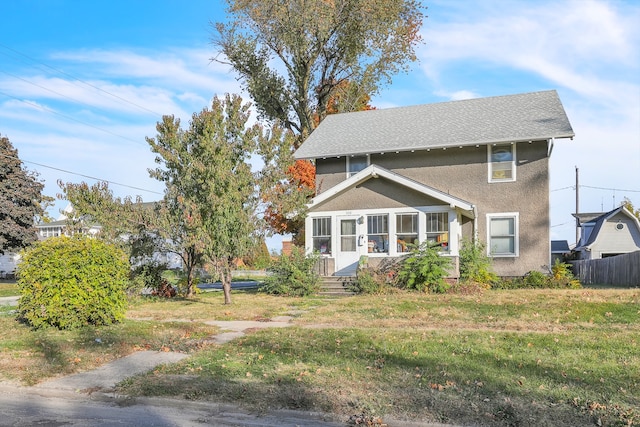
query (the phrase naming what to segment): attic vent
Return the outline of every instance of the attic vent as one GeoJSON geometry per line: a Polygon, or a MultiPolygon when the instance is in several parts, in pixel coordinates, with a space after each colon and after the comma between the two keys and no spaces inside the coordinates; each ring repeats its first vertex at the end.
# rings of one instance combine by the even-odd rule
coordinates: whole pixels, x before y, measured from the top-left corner
{"type": "Polygon", "coordinates": [[[623,230],[624,228],[624,224],[622,223],[617,223],[616,225],[616,229],[619,230],[623,230]]]}

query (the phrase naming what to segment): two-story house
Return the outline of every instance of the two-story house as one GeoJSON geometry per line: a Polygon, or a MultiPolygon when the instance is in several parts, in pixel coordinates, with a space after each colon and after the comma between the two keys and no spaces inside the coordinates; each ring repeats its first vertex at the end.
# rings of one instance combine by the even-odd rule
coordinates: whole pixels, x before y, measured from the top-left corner
{"type": "Polygon", "coordinates": [[[305,246],[308,251],[319,251],[330,275],[353,275],[360,256],[367,256],[369,265],[375,265],[385,258],[401,256],[409,250],[408,243],[436,242],[443,254],[454,259],[453,277],[458,274],[458,255],[463,241],[477,239],[485,243],[497,274],[503,276],[520,276],[532,270],[546,271],[551,263],[549,185],[549,160],[556,138],[573,138],[574,133],[556,90],[332,115],[326,118],[295,153],[295,158],[315,161],[317,194],[309,203],[305,227],[305,246]]]}

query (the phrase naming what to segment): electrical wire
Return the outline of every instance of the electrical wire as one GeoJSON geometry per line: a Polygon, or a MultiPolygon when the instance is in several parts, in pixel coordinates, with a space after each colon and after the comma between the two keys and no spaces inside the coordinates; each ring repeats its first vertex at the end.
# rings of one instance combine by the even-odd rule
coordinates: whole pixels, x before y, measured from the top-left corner
{"type": "Polygon", "coordinates": [[[17,157],[4,154],[0,153],[0,156],[11,159],[17,160],[21,162],[31,164],[50,169],[94,180],[104,182],[115,185],[132,189],[146,192],[154,194],[162,195],[163,193],[157,191],[145,189],[143,188],[117,182],[75,172],[52,166],[47,165],[40,163],[21,159],[17,157]]]}
{"type": "MultiPolygon", "coordinates": [[[[0,47],[6,49],[45,67],[71,79],[101,92],[120,101],[128,104],[152,114],[157,117],[161,117],[162,114],[128,100],[118,95],[112,93],[97,86],[87,82],[75,76],[37,60],[27,55],[1,43],[0,42],[0,47]]],[[[0,51],[0,54],[10,57],[9,55],[0,51]]],[[[27,62],[23,61],[21,62],[25,63],[27,62]]]]}

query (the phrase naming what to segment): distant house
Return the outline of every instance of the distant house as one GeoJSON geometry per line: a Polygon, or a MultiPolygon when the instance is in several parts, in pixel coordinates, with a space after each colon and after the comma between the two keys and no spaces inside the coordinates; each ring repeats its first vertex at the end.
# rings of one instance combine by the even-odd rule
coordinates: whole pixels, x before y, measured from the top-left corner
{"type": "Polygon", "coordinates": [[[5,279],[9,278],[12,279],[15,275],[15,270],[20,258],[19,254],[11,252],[7,252],[4,254],[0,255],[0,279],[5,279]]]}
{"type": "Polygon", "coordinates": [[[457,276],[459,251],[464,240],[478,240],[485,243],[497,274],[501,276],[520,276],[532,270],[547,271],[551,262],[549,189],[549,160],[556,138],[573,138],[574,133],[556,91],[539,92],[333,115],[328,116],[297,150],[294,157],[315,161],[316,168],[317,196],[310,201],[305,226],[306,250],[320,252],[327,275],[353,275],[361,256],[367,256],[368,265],[376,265],[385,259],[401,256],[411,249],[409,245],[429,241],[439,246],[442,254],[452,258],[456,267],[452,275],[457,276]]]}
{"type": "MultiPolygon", "coordinates": [[[[73,212],[73,206],[69,203],[61,212],[57,220],[53,221],[40,223],[35,225],[38,231],[38,239],[43,240],[52,237],[62,236],[63,235],[70,235],[68,228],[68,218],[73,212]]],[[[99,233],[101,229],[101,225],[94,223],[88,223],[82,227],[82,232],[89,235],[94,235],[99,233]]]]}
{"type": "Polygon", "coordinates": [[[605,213],[590,213],[573,215],[577,218],[580,229],[580,239],[574,250],[577,254],[577,258],[583,260],[604,258],[640,250],[640,222],[629,210],[622,206],[605,213]]]}

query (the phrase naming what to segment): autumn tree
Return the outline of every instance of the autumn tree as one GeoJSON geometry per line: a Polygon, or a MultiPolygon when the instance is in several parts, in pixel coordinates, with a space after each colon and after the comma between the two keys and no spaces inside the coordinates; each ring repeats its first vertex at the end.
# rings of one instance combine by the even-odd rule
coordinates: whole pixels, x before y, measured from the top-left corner
{"type": "Polygon", "coordinates": [[[38,179],[37,173],[29,171],[25,168],[18,156],[18,150],[14,148],[10,141],[7,137],[0,136],[0,255],[8,251],[15,251],[26,247],[37,239],[37,231],[34,225],[36,221],[44,216],[43,203],[45,199],[42,193],[44,186],[38,179]]]}
{"type": "MultiPolygon", "coordinates": [[[[262,140],[261,130],[258,125],[247,126],[250,104],[244,104],[238,95],[227,95],[224,99],[214,98],[211,107],[193,115],[188,129],[184,130],[180,127],[180,120],[166,115],[157,125],[157,138],[146,138],[160,167],[149,171],[152,177],[164,183],[166,187],[162,210],[170,238],[180,243],[184,251],[188,252],[194,260],[205,261],[215,267],[222,280],[225,304],[231,303],[231,273],[234,261],[248,254],[255,243],[255,231],[259,228],[255,214],[258,201],[255,194],[256,178],[253,173],[249,161],[251,154],[256,152],[258,144],[262,143],[266,150],[268,143],[262,140]]],[[[186,285],[190,291],[194,286],[190,280],[186,285]]]]}
{"type": "Polygon", "coordinates": [[[353,106],[365,95],[372,96],[383,85],[390,83],[393,75],[408,70],[410,63],[416,60],[415,48],[421,41],[419,32],[423,19],[422,6],[419,0],[301,0],[279,1],[249,0],[227,0],[230,23],[215,23],[214,44],[223,55],[213,59],[232,65],[263,116],[268,119],[279,120],[303,138],[310,134],[318,122],[326,116],[330,99],[340,92],[345,111],[359,110],[353,106]]]}
{"type": "Polygon", "coordinates": [[[631,200],[628,198],[626,196],[621,204],[621,206],[623,206],[637,218],[640,219],[640,208],[636,209],[633,204],[631,200]]]}

